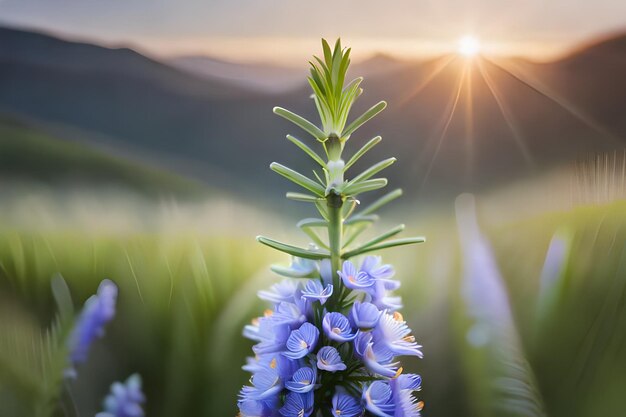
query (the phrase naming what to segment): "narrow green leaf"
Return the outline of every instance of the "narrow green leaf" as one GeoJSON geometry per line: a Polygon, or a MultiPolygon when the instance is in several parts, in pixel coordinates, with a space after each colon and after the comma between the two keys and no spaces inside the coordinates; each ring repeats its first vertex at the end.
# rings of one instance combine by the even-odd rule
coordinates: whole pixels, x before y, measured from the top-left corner
{"type": "Polygon", "coordinates": [[[393,240],[385,242],[365,248],[357,248],[351,251],[345,253],[342,257],[346,259],[365,253],[384,249],[399,246],[421,243],[425,242],[425,237],[414,237],[412,238],[406,238],[393,240]]]}
{"type": "Polygon", "coordinates": [[[281,175],[293,182],[321,197],[323,197],[325,191],[323,187],[319,184],[307,177],[293,170],[278,163],[274,162],[269,165],[271,169],[281,175]]]}
{"type": "Polygon", "coordinates": [[[331,257],[328,251],[316,250],[310,250],[284,243],[262,236],[257,236],[257,241],[265,245],[273,248],[279,251],[295,256],[302,258],[319,260],[331,257]]]}
{"type": "Polygon", "coordinates": [[[390,238],[396,235],[401,232],[405,229],[405,225],[401,224],[382,234],[368,241],[360,246],[359,249],[364,249],[377,244],[390,238]]]}
{"type": "Polygon", "coordinates": [[[322,219],[312,218],[307,218],[298,222],[297,226],[305,233],[318,245],[326,249],[330,249],[329,247],[320,237],[313,229],[317,227],[328,227],[328,222],[322,219]]]}
{"type": "Polygon", "coordinates": [[[321,199],[318,197],[306,194],[293,192],[287,192],[286,194],[286,198],[296,201],[308,202],[312,202],[314,203],[321,199]]]}
{"type": "Polygon", "coordinates": [[[297,223],[297,227],[301,228],[308,227],[326,227],[328,226],[328,222],[323,219],[313,218],[306,218],[301,220],[297,223]]]}
{"type": "MultiPolygon", "coordinates": [[[[313,170],[313,173],[317,180],[320,185],[322,185],[322,187],[325,187],[325,183],[324,182],[315,170],[313,170]]],[[[327,171],[324,167],[323,170],[325,174],[326,178],[327,177],[329,176],[326,173],[327,171]]]]}
{"type": "Polygon", "coordinates": [[[329,65],[332,61],[332,55],[330,47],[328,43],[325,39],[322,39],[322,45],[325,62],[326,61],[329,65]]]}
{"type": "Polygon", "coordinates": [[[390,202],[400,197],[403,193],[401,189],[396,189],[378,199],[365,208],[359,211],[357,215],[362,216],[370,214],[390,202]]]}
{"type": "Polygon", "coordinates": [[[347,185],[343,191],[347,195],[355,196],[362,193],[371,191],[379,189],[385,187],[387,184],[387,179],[383,178],[378,178],[374,179],[371,179],[354,184],[347,185]]]}
{"type": "Polygon", "coordinates": [[[325,243],[322,239],[312,228],[308,227],[304,227],[300,229],[317,245],[325,249],[330,250],[330,248],[327,243],[325,243]]]}
{"type": "Polygon", "coordinates": [[[372,107],[360,116],[349,125],[342,133],[342,137],[348,137],[362,125],[382,111],[387,105],[383,100],[372,107]]]}
{"type": "Polygon", "coordinates": [[[344,221],[344,225],[348,226],[351,225],[355,225],[359,223],[371,223],[375,222],[379,220],[379,216],[375,215],[364,215],[360,213],[344,221]]]}
{"type": "Polygon", "coordinates": [[[313,274],[302,274],[298,275],[294,274],[294,270],[290,268],[281,266],[279,265],[271,265],[269,269],[279,275],[291,278],[313,278],[313,274]]]}
{"type": "Polygon", "coordinates": [[[326,201],[319,200],[315,203],[319,212],[326,221],[329,221],[329,217],[328,212],[327,205],[326,201]]]}
{"type": "Polygon", "coordinates": [[[364,171],[349,182],[349,184],[354,184],[366,180],[370,178],[374,175],[396,162],[397,158],[393,157],[382,161],[372,166],[364,171]]]}
{"type": "Polygon", "coordinates": [[[355,153],[346,164],[344,169],[346,170],[356,162],[361,157],[368,151],[376,145],[382,140],[382,136],[377,136],[372,138],[355,153]]]}
{"type": "Polygon", "coordinates": [[[349,225],[348,230],[345,237],[345,241],[342,246],[342,250],[343,249],[350,246],[354,242],[358,236],[373,224],[370,222],[363,222],[349,225]]]}
{"type": "Polygon", "coordinates": [[[274,113],[290,121],[304,130],[320,141],[327,139],[325,133],[312,123],[300,116],[290,111],[280,107],[274,107],[274,113]]]}
{"type": "Polygon", "coordinates": [[[346,219],[347,218],[351,215],[355,208],[358,202],[356,199],[348,199],[342,208],[342,218],[346,219]]]}

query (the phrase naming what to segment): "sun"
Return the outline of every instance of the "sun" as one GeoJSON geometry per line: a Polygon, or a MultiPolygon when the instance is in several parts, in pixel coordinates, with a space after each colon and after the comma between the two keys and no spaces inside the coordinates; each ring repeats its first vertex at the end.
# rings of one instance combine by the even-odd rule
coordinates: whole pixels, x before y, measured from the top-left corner
{"type": "Polygon", "coordinates": [[[465,35],[459,39],[458,44],[458,50],[457,48],[458,53],[468,58],[471,58],[479,54],[481,50],[480,42],[475,36],[469,35],[465,35]]]}

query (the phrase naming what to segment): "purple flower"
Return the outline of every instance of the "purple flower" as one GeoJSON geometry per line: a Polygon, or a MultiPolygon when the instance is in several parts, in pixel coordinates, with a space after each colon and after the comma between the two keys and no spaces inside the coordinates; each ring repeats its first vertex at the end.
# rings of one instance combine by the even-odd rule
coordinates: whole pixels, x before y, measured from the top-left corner
{"type": "Polygon", "coordinates": [[[351,312],[351,316],[352,320],[356,327],[362,330],[366,330],[374,328],[377,324],[382,314],[375,305],[370,303],[366,302],[355,301],[352,308],[351,312]]]}
{"type": "Polygon", "coordinates": [[[395,273],[392,266],[388,264],[381,265],[381,257],[377,256],[366,256],[362,263],[360,270],[368,275],[371,279],[376,280],[389,280],[395,273]]]}
{"type": "Polygon", "coordinates": [[[95,339],[100,338],[104,335],[105,329],[105,325],[114,318],[116,301],[118,290],[116,285],[111,281],[106,279],[101,282],[98,288],[97,293],[89,298],[85,303],[72,333],[69,339],[69,345],[71,368],[65,373],[70,377],[75,376],[75,371],[73,367],[78,364],[83,363],[87,360],[89,349],[95,339]]]}
{"type": "Polygon", "coordinates": [[[307,367],[303,367],[296,371],[292,376],[292,380],[285,383],[286,388],[293,392],[300,393],[300,394],[307,393],[313,390],[315,386],[317,376],[315,370],[311,368],[307,367]]]}
{"type": "Polygon", "coordinates": [[[318,351],[317,356],[317,367],[322,370],[330,372],[342,371],[346,369],[346,366],[343,362],[341,358],[337,349],[331,346],[324,346],[318,351]]]}
{"type": "Polygon", "coordinates": [[[285,417],[306,417],[310,416],[313,410],[313,393],[302,394],[291,392],[287,394],[284,406],[278,412],[285,417]]]}
{"type": "Polygon", "coordinates": [[[250,380],[252,385],[248,387],[245,387],[241,394],[242,399],[265,400],[275,397],[283,388],[277,367],[274,365],[269,365],[258,369],[252,376],[250,380]]]}
{"type": "Polygon", "coordinates": [[[138,374],[134,374],[127,379],[125,383],[116,382],[111,385],[111,392],[106,398],[104,402],[104,412],[98,413],[95,417],[143,417],[144,413],[141,404],[145,402],[145,398],[142,392],[141,385],[141,379],[138,374]]]}
{"type": "Polygon", "coordinates": [[[270,301],[276,303],[287,301],[292,301],[297,290],[299,286],[297,282],[293,280],[289,279],[285,279],[279,283],[273,284],[270,288],[270,290],[262,290],[257,293],[259,298],[263,300],[270,301]]]}
{"type": "Polygon", "coordinates": [[[375,381],[366,388],[363,393],[363,398],[367,410],[378,416],[385,417],[419,417],[424,404],[413,396],[413,391],[420,389],[421,378],[417,375],[411,374],[406,375],[401,375],[388,381],[375,381]]]}
{"type": "Polygon", "coordinates": [[[377,416],[386,417],[394,417],[394,413],[395,405],[393,401],[391,388],[386,381],[373,381],[363,392],[363,400],[365,404],[365,408],[370,412],[377,416]]]}
{"type": "Polygon", "coordinates": [[[293,303],[287,302],[280,302],[276,307],[275,311],[269,316],[269,320],[274,322],[277,324],[286,324],[293,328],[300,326],[306,319],[306,318],[299,306],[293,303]]]}
{"type": "Polygon", "coordinates": [[[322,326],[327,337],[332,340],[339,342],[346,342],[354,340],[356,333],[353,329],[348,319],[343,314],[336,312],[328,312],[323,319],[322,326]]]}
{"type": "Polygon", "coordinates": [[[244,417],[251,417],[270,416],[269,411],[265,403],[262,401],[248,399],[248,400],[239,401],[238,406],[240,411],[239,416],[244,417]]]}
{"type": "Polygon", "coordinates": [[[397,375],[399,367],[399,362],[393,362],[393,353],[380,344],[371,342],[366,345],[363,355],[363,361],[368,370],[376,374],[391,378],[397,375]]]}
{"type": "Polygon", "coordinates": [[[298,359],[307,355],[316,346],[319,336],[319,330],[313,325],[305,321],[299,329],[292,331],[286,343],[287,350],[282,354],[291,359],[298,359]]]}
{"type": "Polygon", "coordinates": [[[396,355],[407,355],[416,356],[422,358],[421,346],[416,343],[414,336],[411,335],[411,330],[406,324],[401,315],[397,313],[393,315],[386,313],[381,316],[377,327],[374,331],[374,337],[377,342],[383,344],[388,350],[396,355]]]}
{"type": "Polygon", "coordinates": [[[324,305],[327,299],[332,295],[333,291],[333,284],[328,284],[325,288],[319,280],[309,280],[306,284],[304,288],[301,293],[302,298],[312,300],[318,300],[322,306],[324,305]]]}
{"type": "Polygon", "coordinates": [[[363,412],[363,408],[360,404],[359,400],[349,395],[339,387],[338,387],[333,397],[332,402],[332,415],[336,417],[356,417],[361,416],[363,412]]]}
{"type": "Polygon", "coordinates": [[[344,284],[347,288],[359,290],[364,290],[370,288],[374,283],[374,279],[368,274],[362,271],[357,271],[357,270],[353,263],[349,261],[345,261],[342,266],[342,270],[338,272],[344,284]]]}

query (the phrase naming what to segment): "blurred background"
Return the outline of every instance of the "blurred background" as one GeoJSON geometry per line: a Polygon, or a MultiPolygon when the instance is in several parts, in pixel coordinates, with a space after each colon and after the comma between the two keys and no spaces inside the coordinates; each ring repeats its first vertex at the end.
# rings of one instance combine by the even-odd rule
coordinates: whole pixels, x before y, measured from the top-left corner
{"type": "Polygon", "coordinates": [[[361,161],[359,167],[393,155],[399,161],[386,172],[391,186],[404,188],[404,198],[385,211],[384,222],[404,222],[412,234],[427,236],[427,244],[382,253],[384,261],[395,264],[405,306],[404,313],[424,351],[424,360],[407,360],[405,369],[423,374],[424,416],[622,416],[626,381],[626,3],[610,0],[497,2],[492,0],[315,2],[173,1],[0,0],[0,416],[29,416],[42,395],[37,385],[46,380],[46,333],[57,314],[50,285],[53,276],[64,276],[77,309],[107,277],[120,287],[118,314],[69,388],[79,416],[95,415],[110,384],[136,371],[144,377],[147,416],[235,416],[236,394],[249,377],[240,369],[252,345],[241,337],[241,328],[265,308],[255,293],[279,279],[268,271],[269,264],[290,260],[254,242],[258,233],[307,244],[295,227],[297,219],[315,214],[309,206],[283,199],[289,184],[267,168],[275,160],[304,172],[313,167],[285,138],[287,132],[306,139],[295,127],[272,114],[272,106],[282,106],[317,121],[306,78],[311,55],[320,53],[320,37],[353,47],[352,76],[364,76],[364,93],[352,113],[356,115],[383,98],[390,106],[349,139],[347,154],[379,133],[384,141],[361,161]]]}

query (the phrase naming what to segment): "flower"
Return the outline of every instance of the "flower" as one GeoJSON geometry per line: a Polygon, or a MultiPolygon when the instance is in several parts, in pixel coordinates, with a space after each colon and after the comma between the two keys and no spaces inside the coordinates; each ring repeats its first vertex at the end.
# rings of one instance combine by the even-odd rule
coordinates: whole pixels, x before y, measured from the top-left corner
{"type": "Polygon", "coordinates": [[[76,324],[68,340],[69,350],[70,369],[66,370],[66,375],[70,377],[76,377],[76,372],[73,366],[83,363],[87,360],[89,349],[95,339],[100,338],[104,335],[104,329],[106,324],[113,319],[115,313],[115,309],[118,290],[116,285],[112,281],[105,279],[100,284],[96,294],[87,299],[79,316],[76,324]]]}
{"type": "Polygon", "coordinates": [[[376,306],[370,303],[366,302],[355,301],[352,308],[351,313],[351,318],[355,326],[362,330],[366,330],[374,328],[377,324],[381,316],[381,313],[376,306]]]}
{"type": "Polygon", "coordinates": [[[408,355],[422,357],[421,346],[416,343],[414,336],[410,335],[411,331],[406,324],[401,315],[397,314],[393,315],[386,313],[381,316],[378,326],[374,329],[375,336],[388,350],[396,355],[408,355]]]}
{"type": "Polygon", "coordinates": [[[341,358],[337,349],[331,346],[324,346],[318,351],[317,356],[317,366],[319,369],[331,372],[343,371],[347,368],[341,358]]]}
{"type": "Polygon", "coordinates": [[[344,284],[347,288],[358,290],[362,290],[370,288],[374,283],[374,279],[370,275],[363,271],[357,271],[357,270],[353,263],[349,261],[345,261],[342,266],[342,270],[338,272],[344,284]]]}
{"type": "Polygon", "coordinates": [[[356,334],[347,318],[342,314],[338,312],[329,312],[324,317],[322,325],[326,335],[330,339],[339,342],[345,342],[352,341],[356,336],[356,334]]]}
{"type": "Polygon", "coordinates": [[[144,413],[141,404],[145,402],[145,398],[141,388],[142,383],[141,378],[138,374],[133,374],[127,379],[125,383],[116,382],[111,385],[111,393],[105,398],[104,405],[104,411],[97,414],[96,417],[143,417],[144,413]]]}
{"type": "Polygon", "coordinates": [[[302,393],[306,393],[310,392],[314,388],[316,380],[316,373],[314,369],[308,367],[304,367],[296,371],[292,377],[292,380],[285,383],[286,388],[293,392],[302,393]]]}
{"type": "Polygon", "coordinates": [[[289,417],[306,417],[310,416],[313,410],[313,393],[302,394],[291,392],[286,397],[285,404],[279,411],[282,416],[289,417]]]}
{"type": "Polygon", "coordinates": [[[302,298],[310,300],[319,300],[321,305],[324,305],[327,299],[332,295],[333,291],[333,284],[328,284],[325,288],[319,280],[309,280],[306,284],[304,288],[301,293],[302,298]]]}
{"type": "Polygon", "coordinates": [[[305,321],[299,329],[292,331],[286,343],[287,351],[283,352],[284,355],[291,359],[298,359],[307,355],[316,346],[319,336],[319,330],[313,325],[305,321]]]}
{"type": "Polygon", "coordinates": [[[369,385],[363,393],[363,400],[368,411],[377,416],[384,417],[419,417],[424,404],[413,396],[413,392],[421,389],[421,379],[419,375],[411,374],[404,374],[386,381],[375,381],[369,385]]]}
{"type": "Polygon", "coordinates": [[[361,416],[363,412],[363,408],[360,404],[359,400],[348,394],[339,387],[338,387],[333,397],[332,402],[332,415],[336,417],[356,417],[361,416]]]}
{"type": "Polygon", "coordinates": [[[267,290],[262,290],[257,293],[259,298],[263,300],[270,301],[276,303],[291,300],[298,288],[298,285],[296,281],[289,279],[284,279],[284,280],[271,286],[269,291],[267,290]]]}

